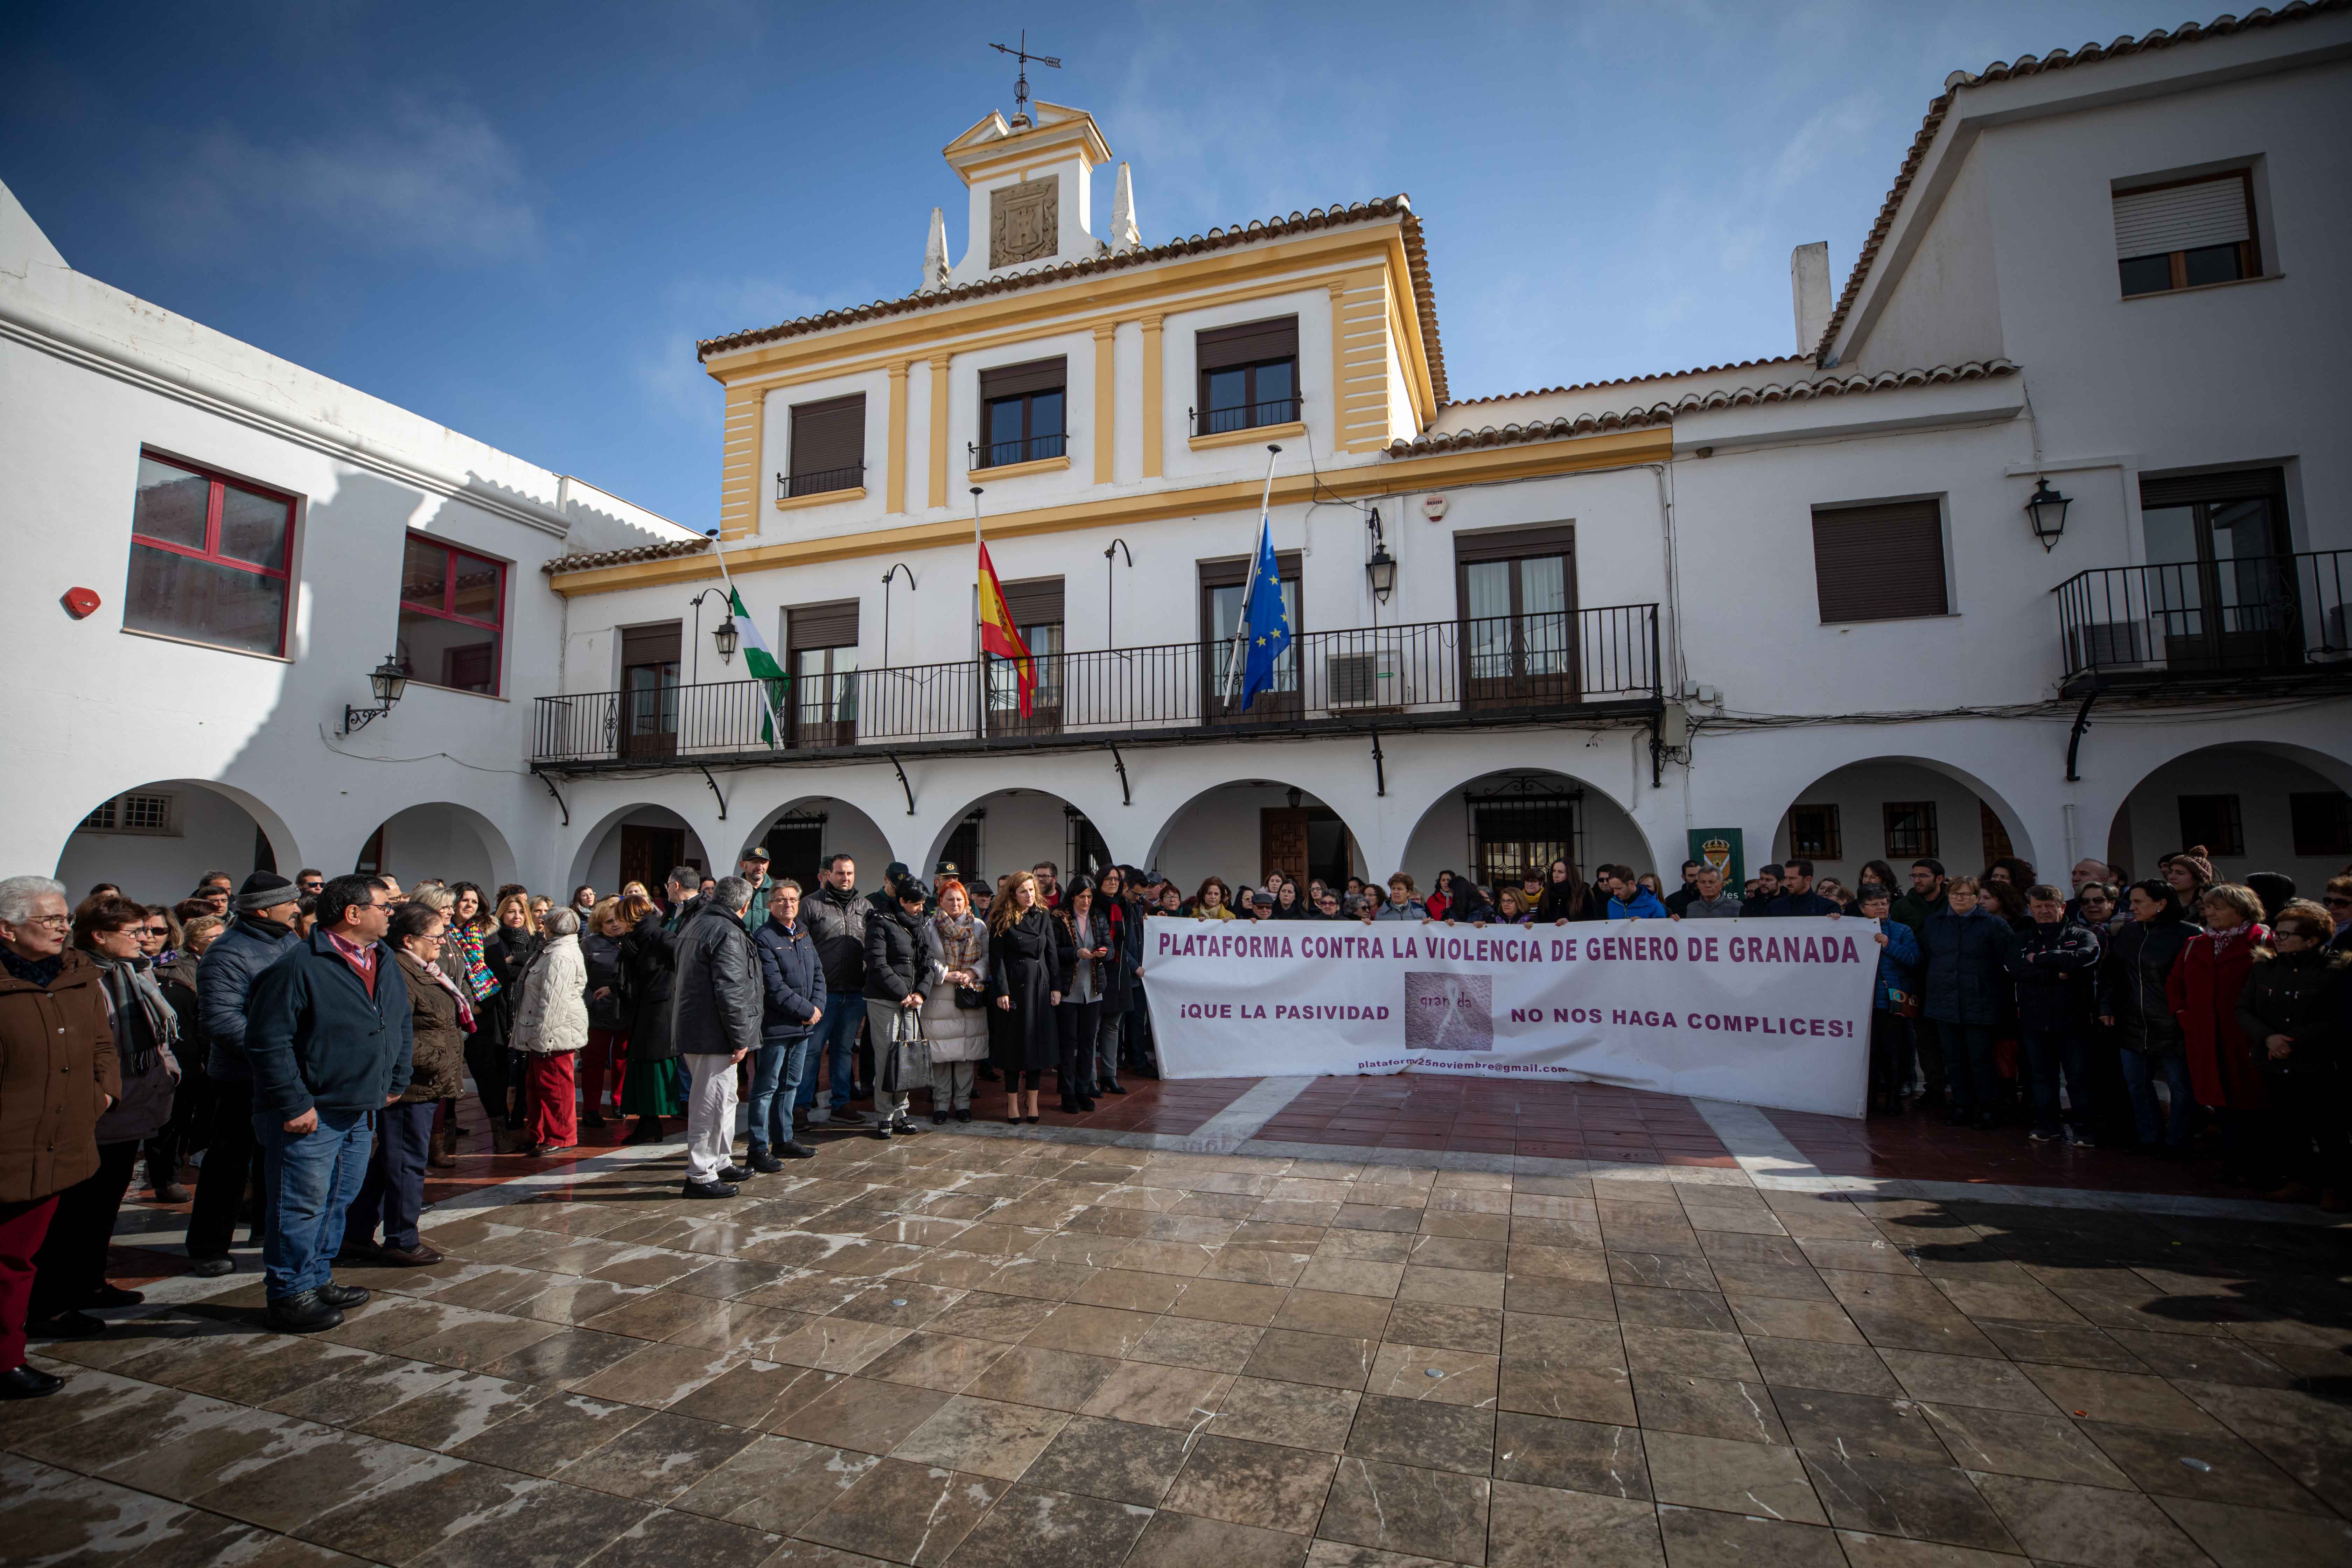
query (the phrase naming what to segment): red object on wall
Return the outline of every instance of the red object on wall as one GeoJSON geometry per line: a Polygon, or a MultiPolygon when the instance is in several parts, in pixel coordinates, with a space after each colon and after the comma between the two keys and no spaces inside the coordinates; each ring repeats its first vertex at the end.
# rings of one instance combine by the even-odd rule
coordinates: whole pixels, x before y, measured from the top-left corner
{"type": "Polygon", "coordinates": [[[85,587],[77,586],[69,589],[61,596],[61,603],[72,616],[78,620],[88,616],[99,607],[101,602],[100,597],[96,592],[85,587]]]}

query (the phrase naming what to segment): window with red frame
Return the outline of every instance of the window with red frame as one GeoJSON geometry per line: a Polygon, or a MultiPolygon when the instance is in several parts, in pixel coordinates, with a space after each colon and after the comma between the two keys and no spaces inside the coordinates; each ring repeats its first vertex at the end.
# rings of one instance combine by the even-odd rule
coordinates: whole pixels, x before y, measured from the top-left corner
{"type": "Polygon", "coordinates": [[[295,499],[142,452],[124,608],[125,627],[261,655],[284,654],[295,499]]]}
{"type": "Polygon", "coordinates": [[[500,682],[504,564],[413,534],[406,539],[400,594],[400,659],[414,682],[455,689],[496,695],[500,682]]]}

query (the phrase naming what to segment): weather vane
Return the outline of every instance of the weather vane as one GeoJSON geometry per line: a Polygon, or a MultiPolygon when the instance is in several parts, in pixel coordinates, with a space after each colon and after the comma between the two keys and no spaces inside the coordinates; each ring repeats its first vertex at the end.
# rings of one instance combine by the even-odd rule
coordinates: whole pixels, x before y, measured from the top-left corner
{"type": "Polygon", "coordinates": [[[1061,68],[1062,62],[1058,58],[1030,54],[1025,47],[1025,29],[1023,29],[1018,48],[992,42],[990,47],[1016,58],[1023,65],[1016,81],[1016,113],[1013,119],[1013,124],[1022,125],[1029,122],[1026,110],[1029,100],[1029,86],[1025,73],[1026,65],[1033,62],[1055,68],[1061,68]]]}

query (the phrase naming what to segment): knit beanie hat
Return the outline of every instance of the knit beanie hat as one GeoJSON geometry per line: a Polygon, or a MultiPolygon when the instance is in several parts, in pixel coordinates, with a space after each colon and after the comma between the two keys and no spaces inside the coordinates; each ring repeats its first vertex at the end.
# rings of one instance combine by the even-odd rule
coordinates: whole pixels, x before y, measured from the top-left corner
{"type": "Polygon", "coordinates": [[[289,879],[273,872],[257,870],[247,877],[235,900],[235,908],[238,913],[257,913],[266,909],[299,900],[299,891],[289,879]]]}
{"type": "Polygon", "coordinates": [[[2177,865],[2186,865],[2191,869],[2200,887],[2210,886],[2215,879],[2211,861],[2203,855],[2203,846],[2199,846],[2191,852],[2175,856],[2173,863],[2177,865]]]}

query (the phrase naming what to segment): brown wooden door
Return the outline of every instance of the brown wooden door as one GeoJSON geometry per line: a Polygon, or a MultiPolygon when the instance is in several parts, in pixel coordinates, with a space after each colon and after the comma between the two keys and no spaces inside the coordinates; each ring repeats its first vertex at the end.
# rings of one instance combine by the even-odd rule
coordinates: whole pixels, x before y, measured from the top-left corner
{"type": "Polygon", "coordinates": [[[619,875],[621,882],[639,881],[656,898],[666,897],[659,891],[669,872],[684,862],[684,833],[682,829],[625,824],[621,828],[619,875]]]}
{"type": "Polygon", "coordinates": [[[1261,884],[1276,870],[1303,885],[1308,875],[1310,811],[1306,808],[1268,808],[1261,809],[1261,884]]]}

